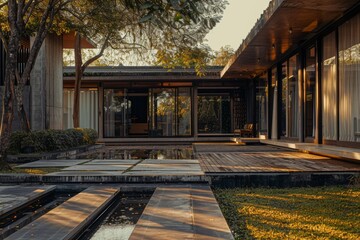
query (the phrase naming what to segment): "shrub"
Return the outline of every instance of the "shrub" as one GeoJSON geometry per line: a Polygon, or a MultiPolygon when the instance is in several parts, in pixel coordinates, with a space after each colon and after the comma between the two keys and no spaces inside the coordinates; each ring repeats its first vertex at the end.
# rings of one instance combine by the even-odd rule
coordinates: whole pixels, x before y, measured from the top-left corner
{"type": "Polygon", "coordinates": [[[28,132],[15,132],[11,135],[10,140],[10,144],[8,152],[12,154],[16,154],[22,152],[29,152],[29,149],[34,152],[44,152],[53,151],[64,150],[83,145],[90,144],[95,144],[97,140],[98,136],[96,131],[92,129],[85,129],[77,128],[79,129],[55,130],[44,130],[28,132]]]}

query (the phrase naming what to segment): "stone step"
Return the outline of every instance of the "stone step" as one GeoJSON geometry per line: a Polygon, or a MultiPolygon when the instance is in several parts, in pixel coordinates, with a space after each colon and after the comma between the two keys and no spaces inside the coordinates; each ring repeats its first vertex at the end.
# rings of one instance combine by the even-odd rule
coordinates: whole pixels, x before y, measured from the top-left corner
{"type": "Polygon", "coordinates": [[[92,186],[83,191],[44,215],[8,237],[7,240],[19,240],[23,239],[26,240],[31,239],[42,240],[57,239],[55,240],[66,239],[72,239],[83,227],[94,219],[105,207],[113,198],[119,190],[119,188],[99,186],[92,186]]]}
{"type": "Polygon", "coordinates": [[[0,215],[3,216],[37,199],[38,199],[56,189],[56,186],[26,186],[14,185],[12,186],[0,186],[0,215]]]}
{"type": "Polygon", "coordinates": [[[205,239],[203,240],[222,239],[231,240],[233,237],[227,224],[222,214],[214,196],[209,186],[203,185],[190,185],[182,187],[158,187],[150,200],[136,226],[129,240],[144,239],[155,239],[159,240],[166,239],[205,239]]]}

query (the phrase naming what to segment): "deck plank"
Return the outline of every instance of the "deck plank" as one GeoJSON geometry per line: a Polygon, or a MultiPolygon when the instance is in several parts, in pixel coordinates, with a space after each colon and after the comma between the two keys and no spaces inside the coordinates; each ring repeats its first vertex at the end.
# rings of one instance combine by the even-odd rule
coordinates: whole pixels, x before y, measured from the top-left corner
{"type": "Polygon", "coordinates": [[[360,171],[360,165],[355,163],[346,162],[312,154],[284,150],[267,152],[262,151],[256,152],[253,149],[248,152],[244,151],[240,152],[211,152],[198,154],[200,166],[204,172],[212,173],[247,172],[251,173],[274,172],[337,172],[335,171],[347,172],[360,171]]]}

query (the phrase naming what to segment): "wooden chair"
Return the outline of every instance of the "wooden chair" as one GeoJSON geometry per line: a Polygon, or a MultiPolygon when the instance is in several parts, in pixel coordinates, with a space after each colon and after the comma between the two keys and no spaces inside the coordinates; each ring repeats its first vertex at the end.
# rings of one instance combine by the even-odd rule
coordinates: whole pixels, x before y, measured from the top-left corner
{"type": "Polygon", "coordinates": [[[253,126],[255,125],[251,124],[245,124],[243,129],[236,129],[234,130],[234,134],[235,136],[246,137],[252,137],[253,135],[253,126]]]}

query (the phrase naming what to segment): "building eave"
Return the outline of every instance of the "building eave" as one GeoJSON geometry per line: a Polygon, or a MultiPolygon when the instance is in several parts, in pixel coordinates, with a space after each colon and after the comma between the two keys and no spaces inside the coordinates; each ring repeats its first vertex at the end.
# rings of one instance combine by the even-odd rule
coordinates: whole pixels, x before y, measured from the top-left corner
{"type": "Polygon", "coordinates": [[[359,0],[353,0],[340,1],[336,0],[319,0],[315,2],[311,0],[273,0],[257,22],[246,38],[242,43],[234,55],[229,61],[220,74],[222,78],[228,78],[237,77],[250,79],[261,74],[286,55],[306,41],[312,38],[317,34],[325,27],[339,19],[349,10],[359,6],[359,0]]]}

